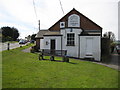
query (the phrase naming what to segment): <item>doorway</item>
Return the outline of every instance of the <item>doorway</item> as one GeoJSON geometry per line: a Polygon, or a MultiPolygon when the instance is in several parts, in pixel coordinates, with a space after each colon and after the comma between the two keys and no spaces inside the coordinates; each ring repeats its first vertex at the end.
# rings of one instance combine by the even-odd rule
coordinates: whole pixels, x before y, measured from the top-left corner
{"type": "Polygon", "coordinates": [[[87,38],[86,41],[86,56],[93,56],[93,38],[87,38]]]}
{"type": "Polygon", "coordinates": [[[55,52],[55,46],[56,48],[55,43],[55,39],[51,39],[50,50],[51,50],[51,54],[54,54],[55,52]]]}

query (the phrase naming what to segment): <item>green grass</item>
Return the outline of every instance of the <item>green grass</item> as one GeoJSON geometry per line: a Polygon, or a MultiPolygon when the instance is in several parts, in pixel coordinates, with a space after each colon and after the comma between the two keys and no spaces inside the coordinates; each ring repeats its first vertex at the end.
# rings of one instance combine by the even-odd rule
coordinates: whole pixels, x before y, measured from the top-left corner
{"type": "MultiPolygon", "coordinates": [[[[38,54],[31,53],[27,53],[20,51],[30,46],[24,46],[26,47],[19,48],[12,50],[8,51],[4,51],[2,52],[3,58],[3,67],[2,72],[3,80],[2,82],[3,88],[118,88],[118,71],[107,67],[90,62],[86,61],[82,61],[73,59],[70,59],[70,63],[62,62],[58,62],[46,60],[43,60],[39,61],[38,58],[38,54]]],[[[56,60],[60,60],[63,58],[59,57],[55,57],[56,60]]],[[[50,57],[48,56],[44,57],[47,59],[50,57]]]]}
{"type": "Polygon", "coordinates": [[[18,43],[18,41],[8,41],[5,43],[18,43]]]}

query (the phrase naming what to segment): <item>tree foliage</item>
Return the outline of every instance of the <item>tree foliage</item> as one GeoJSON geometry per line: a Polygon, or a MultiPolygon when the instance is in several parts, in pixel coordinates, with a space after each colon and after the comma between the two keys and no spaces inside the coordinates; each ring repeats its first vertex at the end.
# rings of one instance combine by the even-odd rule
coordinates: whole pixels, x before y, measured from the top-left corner
{"type": "Polygon", "coordinates": [[[31,40],[31,36],[29,35],[26,37],[24,38],[27,39],[29,42],[31,40]]]}
{"type": "MultiPolygon", "coordinates": [[[[115,43],[116,37],[115,39],[115,34],[112,32],[108,32],[104,33],[104,36],[102,37],[108,38],[110,42],[109,46],[108,44],[106,48],[109,47],[110,47],[110,52],[112,53],[113,52],[116,45],[115,43]]],[[[107,42],[106,41],[106,43],[107,43],[107,42]]]]}
{"type": "Polygon", "coordinates": [[[35,40],[35,38],[36,34],[32,34],[31,36],[31,40],[35,40]]]}
{"type": "Polygon", "coordinates": [[[115,38],[115,34],[112,32],[111,31],[104,33],[104,35],[103,36],[110,39],[111,43],[112,42],[116,40],[115,38]]]}
{"type": "Polygon", "coordinates": [[[1,27],[2,33],[2,40],[4,41],[8,41],[9,40],[14,41],[17,40],[18,36],[19,38],[19,32],[16,28],[12,27],[7,27],[9,26],[5,27],[1,27]],[[8,38],[9,36],[9,39],[8,38]]]}

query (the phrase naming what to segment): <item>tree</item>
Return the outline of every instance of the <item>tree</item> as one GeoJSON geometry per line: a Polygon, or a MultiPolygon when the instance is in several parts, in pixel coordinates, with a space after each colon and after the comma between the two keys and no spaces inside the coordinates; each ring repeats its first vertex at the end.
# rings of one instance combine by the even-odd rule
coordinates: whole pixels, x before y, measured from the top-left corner
{"type": "Polygon", "coordinates": [[[35,40],[35,38],[36,34],[32,34],[31,36],[31,40],[35,40]]]}
{"type": "Polygon", "coordinates": [[[8,27],[1,27],[2,33],[2,37],[3,41],[5,41],[3,40],[8,41],[7,37],[8,39],[8,36],[11,41],[13,40],[13,41],[17,40],[18,36],[19,38],[19,33],[17,29],[13,27],[12,28],[7,26],[8,27]]]}
{"type": "Polygon", "coordinates": [[[110,46],[109,44],[111,53],[114,51],[115,46],[115,42],[116,38],[115,40],[115,34],[114,33],[109,31],[110,32],[107,32],[102,36],[109,39],[110,41],[110,46]]]}
{"type": "Polygon", "coordinates": [[[1,28],[2,32],[2,35],[5,37],[10,36],[11,38],[12,34],[12,29],[11,28],[7,26],[8,27],[3,27],[1,28]]]}
{"type": "Polygon", "coordinates": [[[31,40],[31,36],[29,35],[26,37],[24,38],[27,39],[29,42],[31,40]]]}
{"type": "Polygon", "coordinates": [[[12,28],[13,33],[12,37],[14,41],[17,40],[18,36],[19,38],[19,33],[17,29],[13,27],[12,28]]]}
{"type": "Polygon", "coordinates": [[[113,42],[117,39],[115,39],[115,34],[112,32],[111,31],[104,33],[104,35],[103,36],[110,39],[111,42],[113,42]]]}

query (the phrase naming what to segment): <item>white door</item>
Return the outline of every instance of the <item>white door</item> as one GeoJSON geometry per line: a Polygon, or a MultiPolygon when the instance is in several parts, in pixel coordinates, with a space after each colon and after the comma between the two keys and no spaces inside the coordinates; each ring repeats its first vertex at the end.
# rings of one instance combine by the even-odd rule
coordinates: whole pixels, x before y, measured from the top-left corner
{"type": "Polygon", "coordinates": [[[82,58],[94,58],[94,60],[99,61],[101,60],[101,36],[80,36],[80,47],[79,51],[80,49],[80,53],[79,57],[82,58]]]}
{"type": "Polygon", "coordinates": [[[86,56],[91,57],[89,56],[93,56],[93,38],[86,38],[86,56]]]}

